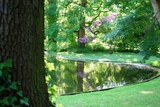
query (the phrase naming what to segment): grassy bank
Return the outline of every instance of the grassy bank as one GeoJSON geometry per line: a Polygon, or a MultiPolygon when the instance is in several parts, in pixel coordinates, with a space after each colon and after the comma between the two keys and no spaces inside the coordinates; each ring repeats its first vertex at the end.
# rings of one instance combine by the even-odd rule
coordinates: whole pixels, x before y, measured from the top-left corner
{"type": "Polygon", "coordinates": [[[58,104],[62,104],[65,107],[160,107],[160,100],[159,102],[160,96],[160,87],[159,82],[160,84],[160,78],[157,78],[157,79],[144,83],[133,85],[126,86],[113,89],[106,91],[94,92],[90,93],[86,93],[74,95],[62,96],[57,97],[57,102],[58,104]]]}
{"type": "MultiPolygon", "coordinates": [[[[81,60],[86,61],[84,60],[99,61],[106,61],[121,62],[131,62],[140,63],[142,58],[143,57],[138,54],[134,53],[119,53],[109,54],[104,52],[88,53],[81,53],[65,52],[59,52],[57,53],[52,53],[52,55],[54,55],[60,58],[69,59],[81,60]]],[[[152,56],[149,58],[150,59],[146,61],[146,65],[147,64],[160,67],[160,58],[153,56],[152,56]]]]}

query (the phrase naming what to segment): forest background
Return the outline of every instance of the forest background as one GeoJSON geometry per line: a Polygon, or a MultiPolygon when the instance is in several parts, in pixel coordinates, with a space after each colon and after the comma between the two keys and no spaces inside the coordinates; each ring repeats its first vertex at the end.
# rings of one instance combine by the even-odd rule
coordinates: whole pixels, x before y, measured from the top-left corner
{"type": "Polygon", "coordinates": [[[152,5],[150,0],[134,0],[128,1],[120,0],[122,1],[110,0],[94,0],[90,1],[84,0],[51,0],[44,2],[46,3],[45,8],[45,19],[46,17],[45,26],[45,32],[46,38],[45,45],[45,49],[50,52],[56,51],[57,52],[71,51],[72,52],[96,52],[101,51],[112,54],[114,52],[134,52],[139,53],[143,56],[142,60],[148,59],[152,55],[158,56],[160,51],[159,47],[160,45],[159,26],[158,21],[154,13],[152,5]]]}

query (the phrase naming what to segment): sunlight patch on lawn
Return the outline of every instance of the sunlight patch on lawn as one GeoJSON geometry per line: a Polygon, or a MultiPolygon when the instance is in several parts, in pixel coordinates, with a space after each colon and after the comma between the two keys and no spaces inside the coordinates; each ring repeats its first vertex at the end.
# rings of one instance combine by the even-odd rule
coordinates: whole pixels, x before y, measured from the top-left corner
{"type": "Polygon", "coordinates": [[[160,61],[155,61],[154,60],[153,65],[159,65],[160,63],[160,61]]]}
{"type": "Polygon", "coordinates": [[[134,61],[138,61],[138,59],[136,58],[134,58],[134,61]]]}
{"type": "Polygon", "coordinates": [[[151,91],[142,91],[139,93],[146,94],[151,94],[155,92],[151,91]]]}
{"type": "Polygon", "coordinates": [[[110,61],[112,60],[109,59],[98,59],[99,62],[110,61]]]}

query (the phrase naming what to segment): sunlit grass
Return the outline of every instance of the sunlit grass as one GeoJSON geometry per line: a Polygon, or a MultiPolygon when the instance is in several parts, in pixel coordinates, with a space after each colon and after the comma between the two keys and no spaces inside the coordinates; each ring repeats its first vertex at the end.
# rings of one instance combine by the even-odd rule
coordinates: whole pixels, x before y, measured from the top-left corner
{"type": "MultiPolygon", "coordinates": [[[[87,53],[81,53],[65,52],[59,52],[57,53],[53,53],[53,54],[58,56],[56,57],[67,59],[79,60],[88,61],[106,61],[121,62],[135,62],[140,63],[142,58],[142,56],[138,54],[134,53],[116,53],[110,54],[103,52],[87,53]]],[[[155,66],[159,66],[160,68],[160,58],[153,56],[152,55],[149,59],[149,60],[146,61],[146,64],[149,64],[155,66]]]]}
{"type": "Polygon", "coordinates": [[[160,87],[159,82],[160,84],[160,78],[157,78],[157,79],[144,83],[133,85],[132,85],[121,87],[106,91],[95,92],[79,94],[75,95],[61,96],[57,97],[57,103],[61,104],[65,107],[160,107],[160,100],[159,102],[160,96],[160,87]]]}

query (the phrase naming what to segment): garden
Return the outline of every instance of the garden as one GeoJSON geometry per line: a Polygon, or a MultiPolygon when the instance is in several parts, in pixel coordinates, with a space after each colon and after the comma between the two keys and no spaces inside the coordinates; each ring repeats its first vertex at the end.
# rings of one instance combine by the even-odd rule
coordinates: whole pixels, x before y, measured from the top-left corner
{"type": "Polygon", "coordinates": [[[0,106],[3,107],[84,107],[159,107],[160,105],[159,98],[160,100],[160,85],[159,87],[160,78],[160,0],[32,0],[10,0],[1,0],[0,3],[0,85],[0,106]]]}
{"type": "Polygon", "coordinates": [[[48,86],[48,90],[50,97],[50,101],[55,103],[59,107],[132,107],[158,107],[160,104],[157,100],[160,98],[159,91],[160,87],[158,86],[160,69],[160,39],[159,20],[155,12],[155,8],[156,6],[154,2],[149,0],[144,1],[142,0],[121,1],[101,0],[94,0],[90,1],[84,0],[79,1],[79,0],[68,1],[64,0],[54,0],[54,2],[45,0],[45,5],[45,58],[46,70],[47,74],[46,79],[48,86]]]}

